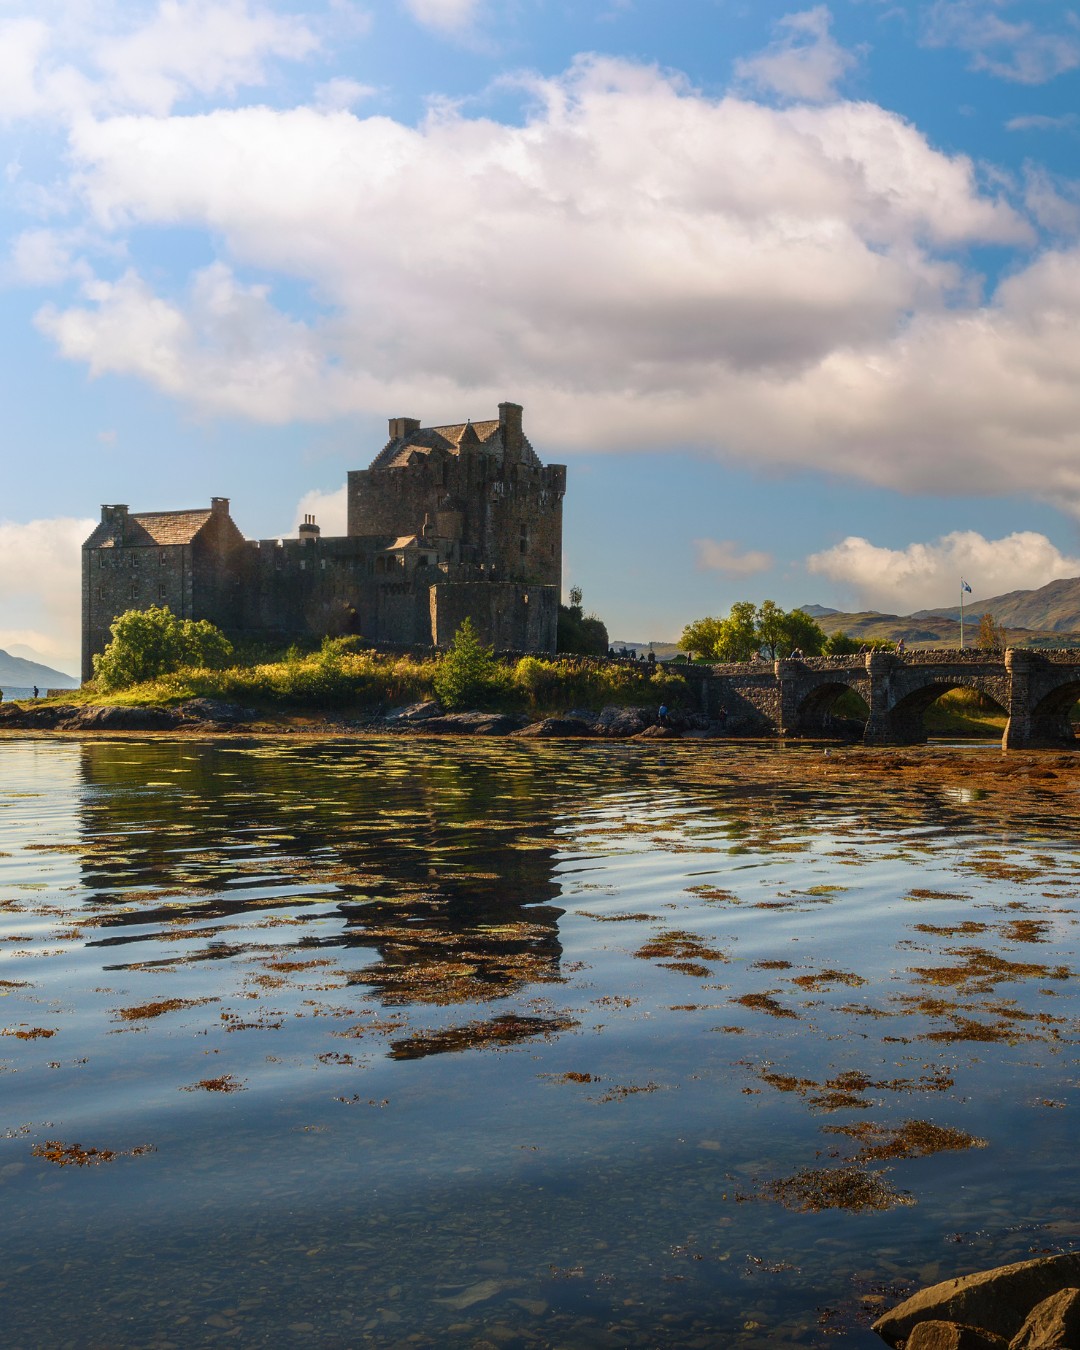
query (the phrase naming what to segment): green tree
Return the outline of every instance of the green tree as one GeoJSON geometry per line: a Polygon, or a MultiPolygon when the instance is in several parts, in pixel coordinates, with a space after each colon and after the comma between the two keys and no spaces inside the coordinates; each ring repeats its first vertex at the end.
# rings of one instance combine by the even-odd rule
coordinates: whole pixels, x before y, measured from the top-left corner
{"type": "Polygon", "coordinates": [[[807,655],[820,655],[827,639],[823,629],[802,610],[785,611],[773,601],[767,599],[758,607],[748,600],[733,604],[727,618],[706,617],[687,625],[680,638],[680,646],[713,662],[746,662],[759,650],[776,659],[798,649],[807,655]]]}
{"type": "Polygon", "coordinates": [[[720,638],[723,625],[725,621],[714,617],[706,617],[695,621],[685,627],[679,639],[679,646],[689,654],[696,654],[708,660],[716,660],[715,651],[720,638]]]}
{"type": "Polygon", "coordinates": [[[824,654],[837,656],[854,654],[858,653],[864,644],[857,639],[850,636],[842,630],[838,630],[826,638],[822,649],[824,654]]]}
{"type": "Polygon", "coordinates": [[[117,617],[111,625],[111,639],[104,652],[94,656],[94,680],[101,688],[108,691],[121,689],[171,673],[184,666],[221,666],[232,654],[232,645],[219,630],[206,621],[180,621],[168,607],[153,606],[146,610],[129,610],[117,617]]]}
{"type": "Polygon", "coordinates": [[[800,609],[795,609],[784,615],[782,626],[782,638],[780,654],[785,656],[794,650],[800,650],[806,656],[820,655],[827,640],[825,632],[813,618],[800,609]]]}
{"type": "Polygon", "coordinates": [[[439,661],[433,680],[433,687],[442,704],[448,708],[460,708],[483,701],[490,691],[497,664],[494,658],[493,649],[482,644],[470,618],[466,618],[457,631],[451,645],[439,661]]]}
{"type": "Polygon", "coordinates": [[[755,633],[759,649],[773,659],[777,658],[786,640],[786,631],[784,623],[786,616],[781,607],[771,600],[766,600],[756,610],[755,633]]]}
{"type": "Polygon", "coordinates": [[[990,651],[995,650],[1003,650],[1008,644],[1008,636],[1005,628],[998,624],[993,615],[988,612],[981,615],[976,643],[978,649],[990,651]]]}
{"type": "Polygon", "coordinates": [[[733,604],[726,619],[716,647],[716,660],[720,662],[742,662],[750,660],[759,645],[756,629],[755,608],[752,602],[744,601],[733,604]]]}
{"type": "Polygon", "coordinates": [[[569,606],[559,605],[557,632],[557,651],[573,654],[605,656],[609,649],[609,638],[607,628],[596,615],[585,615],[583,609],[583,593],[580,587],[574,586],[569,593],[569,606]]]}
{"type": "Polygon", "coordinates": [[[679,645],[689,651],[695,652],[708,661],[719,663],[748,661],[758,646],[755,628],[755,607],[752,602],[739,602],[734,604],[726,618],[707,617],[693,622],[683,630],[679,645]]]}

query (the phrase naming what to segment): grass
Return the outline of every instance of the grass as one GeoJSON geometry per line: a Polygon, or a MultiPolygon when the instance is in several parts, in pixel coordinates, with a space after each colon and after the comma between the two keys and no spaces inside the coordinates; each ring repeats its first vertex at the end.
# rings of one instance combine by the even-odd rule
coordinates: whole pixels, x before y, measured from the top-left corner
{"type": "MultiPolygon", "coordinates": [[[[205,697],[272,712],[333,709],[367,711],[432,699],[440,660],[343,650],[340,644],[328,643],[319,651],[304,653],[292,648],[282,659],[249,662],[220,669],[188,668],[119,690],[104,691],[91,684],[63,696],[62,701],[94,706],[121,703],[128,706],[171,707],[192,698],[205,697]]],[[[512,663],[497,662],[470,705],[501,711],[530,711],[541,715],[576,708],[597,710],[608,705],[678,705],[687,692],[684,680],[661,666],[609,664],[584,658],[524,658],[512,663]]]]}

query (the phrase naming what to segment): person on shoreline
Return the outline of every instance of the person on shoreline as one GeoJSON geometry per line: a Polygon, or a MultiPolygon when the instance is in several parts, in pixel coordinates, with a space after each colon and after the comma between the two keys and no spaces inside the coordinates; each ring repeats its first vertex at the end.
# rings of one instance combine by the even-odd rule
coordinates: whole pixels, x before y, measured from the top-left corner
{"type": "Polygon", "coordinates": [[[668,715],[669,717],[669,711],[666,705],[661,704],[659,709],[658,718],[658,725],[665,728],[669,726],[668,715]]]}

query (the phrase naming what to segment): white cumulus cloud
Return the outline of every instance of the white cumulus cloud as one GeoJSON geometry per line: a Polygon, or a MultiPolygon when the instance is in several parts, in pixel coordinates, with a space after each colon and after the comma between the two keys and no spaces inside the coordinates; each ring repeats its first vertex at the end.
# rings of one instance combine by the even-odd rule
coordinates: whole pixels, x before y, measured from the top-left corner
{"type": "Polygon", "coordinates": [[[1080,575],[1080,558],[1063,554],[1043,533],[1018,531],[999,539],[988,539],[976,531],[955,531],[932,542],[916,542],[900,550],[878,546],[863,537],[851,536],[832,548],[810,556],[805,564],[810,572],[844,585],[855,596],[858,607],[904,614],[920,609],[949,607],[958,603],[961,576],[972,586],[974,601],[1022,589],[1035,589],[1057,579],[1080,575]]]}
{"type": "Polygon", "coordinates": [[[313,515],[323,535],[336,538],[346,534],[347,516],[347,487],[343,485],[339,489],[328,491],[314,489],[305,494],[299,501],[289,534],[294,536],[307,515],[313,515]]]}
{"type": "Polygon", "coordinates": [[[1080,66],[1080,38],[1075,23],[1067,20],[1068,28],[1048,29],[1039,27],[1029,20],[1009,19],[1009,12],[1015,0],[935,0],[927,12],[924,39],[931,46],[955,46],[970,53],[972,67],[1014,82],[1033,85],[1045,83],[1080,66]]]}
{"type": "Polygon", "coordinates": [[[794,99],[819,102],[835,98],[837,84],[857,62],[855,56],[836,42],[831,33],[831,13],[827,6],[819,5],[812,9],[785,16],[775,25],[777,36],[767,49],[751,57],[740,59],[735,64],[736,78],[755,87],[794,99]]]}
{"type": "Polygon", "coordinates": [[[9,0],[9,6],[31,11],[0,23],[0,120],[38,116],[64,121],[124,109],[166,115],[179,100],[192,96],[233,96],[241,87],[265,84],[271,62],[311,57],[321,43],[314,27],[299,17],[279,13],[260,0],[157,0],[156,4],[90,5],[70,0],[9,0]]]}
{"type": "Polygon", "coordinates": [[[729,540],[717,541],[706,539],[694,540],[697,569],[702,570],[714,570],[728,576],[745,577],[768,570],[773,565],[773,558],[769,553],[755,550],[744,550],[736,542],[729,540]]]}
{"type": "Polygon", "coordinates": [[[910,123],[870,103],[770,108],[738,97],[709,98],[652,68],[594,58],[534,87],[538,105],[523,125],[503,124],[444,106],[415,128],[381,116],[260,107],[172,117],[122,116],[78,123],[71,136],[74,183],[91,228],[120,243],[140,231],[182,226],[219,240],[223,259],[164,294],[135,272],[86,284],[81,302],[45,308],[38,320],[63,354],[99,373],[134,375],[204,410],[275,422],[413,407],[423,416],[453,418],[517,395],[552,449],[690,446],[763,464],[809,466],[915,491],[1036,490],[1080,500],[1080,253],[1065,246],[1020,269],[987,301],[955,258],[968,243],[1024,244],[1034,235],[1010,204],[981,188],[970,160],[936,151],[910,123]],[[312,302],[296,314],[277,302],[271,281],[247,282],[245,269],[303,284],[312,302]]]}
{"type": "Polygon", "coordinates": [[[23,644],[39,652],[44,661],[74,675],[78,673],[81,594],[81,546],[95,526],[94,520],[63,517],[20,522],[0,519],[0,607],[4,615],[4,625],[0,630],[0,648],[8,650],[11,644],[23,644]]]}

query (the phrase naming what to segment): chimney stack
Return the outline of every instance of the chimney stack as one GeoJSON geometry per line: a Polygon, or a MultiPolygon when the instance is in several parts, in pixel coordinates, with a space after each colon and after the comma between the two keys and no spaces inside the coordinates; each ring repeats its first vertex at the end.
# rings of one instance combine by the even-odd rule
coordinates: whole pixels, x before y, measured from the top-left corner
{"type": "Polygon", "coordinates": [[[524,441],[522,424],[523,414],[523,406],[510,402],[499,403],[499,419],[501,436],[505,452],[509,458],[516,460],[522,458],[524,441]]]}

